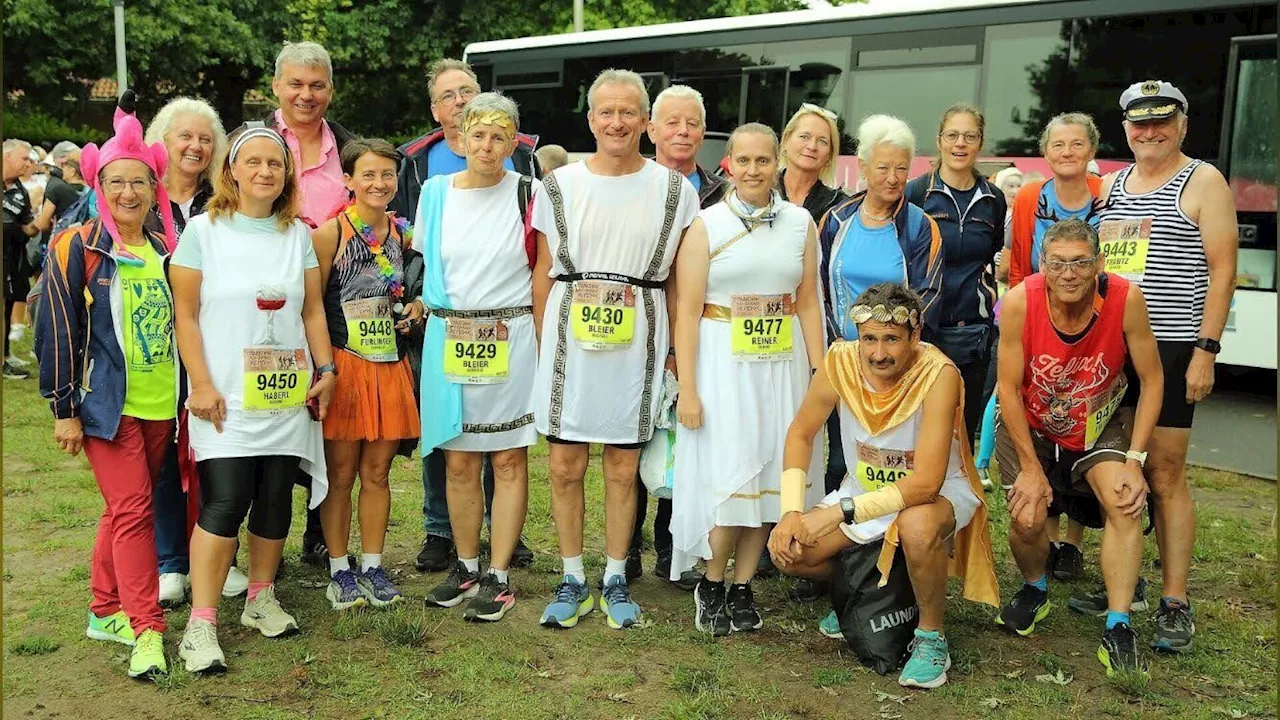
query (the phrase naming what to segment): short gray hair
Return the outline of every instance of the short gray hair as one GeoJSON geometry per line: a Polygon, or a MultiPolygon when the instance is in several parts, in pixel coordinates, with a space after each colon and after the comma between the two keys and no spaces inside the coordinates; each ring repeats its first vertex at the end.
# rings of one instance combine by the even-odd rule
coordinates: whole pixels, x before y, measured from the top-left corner
{"type": "Polygon", "coordinates": [[[632,71],[610,68],[602,71],[595,79],[588,90],[588,111],[594,111],[594,95],[600,87],[609,84],[621,84],[631,86],[638,90],[641,97],[642,108],[647,117],[650,112],[650,101],[647,89],[640,75],[632,71]]]}
{"type": "Polygon", "coordinates": [[[307,41],[294,43],[286,41],[277,57],[275,63],[274,79],[281,79],[285,65],[291,65],[307,67],[322,67],[328,75],[330,84],[333,85],[333,69],[330,55],[324,47],[317,43],[307,41]]]}
{"type": "Polygon", "coordinates": [[[213,136],[213,150],[209,165],[201,176],[201,180],[212,182],[214,168],[221,167],[223,158],[228,148],[228,138],[219,116],[212,106],[200,98],[178,97],[163,106],[147,128],[145,141],[149,144],[165,143],[174,122],[181,115],[194,115],[209,121],[213,136]]]}
{"type": "Polygon", "coordinates": [[[687,85],[675,84],[663,89],[652,102],[652,117],[657,119],[661,114],[661,108],[666,99],[689,99],[697,102],[700,112],[700,120],[705,126],[706,118],[706,111],[703,96],[699,91],[687,85]]]}
{"type": "Polygon", "coordinates": [[[478,94],[464,107],[459,124],[465,127],[470,117],[475,114],[493,111],[509,115],[518,132],[519,126],[519,114],[517,105],[514,101],[497,91],[491,91],[478,94]]]}
{"type": "Polygon", "coordinates": [[[549,144],[540,147],[535,153],[538,163],[544,175],[558,168],[568,164],[569,160],[568,154],[565,148],[556,144],[549,144]]]}
{"type": "Polygon", "coordinates": [[[61,164],[66,158],[74,153],[80,152],[80,147],[73,142],[68,140],[57,142],[49,153],[49,156],[55,164],[61,164]]]}
{"type": "Polygon", "coordinates": [[[876,114],[865,118],[859,126],[857,133],[857,156],[861,164],[869,162],[872,153],[877,146],[885,144],[907,151],[909,160],[914,158],[915,137],[913,132],[906,122],[896,117],[883,114],[876,114]]]}
{"type": "Polygon", "coordinates": [[[1099,142],[1100,134],[1093,119],[1089,114],[1081,112],[1069,112],[1056,115],[1046,124],[1040,136],[1039,146],[1042,155],[1046,152],[1051,133],[1056,128],[1071,124],[1083,127],[1092,149],[1096,151],[1099,142]]]}
{"type": "Polygon", "coordinates": [[[21,149],[29,152],[33,146],[27,141],[15,138],[11,138],[4,140],[1,152],[6,155],[15,150],[21,149]]]}
{"type": "Polygon", "coordinates": [[[427,81],[428,97],[434,102],[435,84],[439,76],[448,71],[454,70],[462,72],[469,76],[472,80],[478,84],[478,77],[470,65],[464,61],[451,58],[442,58],[432,63],[428,68],[427,81]]]}
{"type": "Polygon", "coordinates": [[[1041,252],[1041,258],[1047,256],[1049,246],[1052,242],[1064,240],[1083,240],[1088,242],[1095,256],[1101,252],[1099,233],[1087,222],[1078,218],[1072,218],[1055,223],[1046,230],[1042,239],[1041,252]]]}

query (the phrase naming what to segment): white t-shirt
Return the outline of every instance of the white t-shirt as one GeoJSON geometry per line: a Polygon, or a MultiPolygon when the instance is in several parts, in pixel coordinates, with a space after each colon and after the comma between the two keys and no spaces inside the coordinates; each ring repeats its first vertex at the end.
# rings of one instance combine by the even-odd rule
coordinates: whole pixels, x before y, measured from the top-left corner
{"type": "Polygon", "coordinates": [[[192,218],[170,263],[202,272],[199,321],[205,358],[214,387],[226,399],[227,417],[219,434],[210,422],[192,416],[189,421],[190,441],[197,461],[214,458],[286,455],[302,458],[302,469],[313,477],[311,506],[316,507],[328,491],[321,424],[312,420],[305,408],[269,412],[245,410],[244,348],[266,345],[269,337],[274,336],[275,348],[304,350],[314,376],[315,363],[310,354],[302,320],[306,270],[319,267],[308,229],[299,219],[282,232],[273,218],[252,218],[239,214],[214,220],[207,213],[192,218]],[[259,294],[286,299],[283,307],[273,312],[259,309],[259,294]]]}

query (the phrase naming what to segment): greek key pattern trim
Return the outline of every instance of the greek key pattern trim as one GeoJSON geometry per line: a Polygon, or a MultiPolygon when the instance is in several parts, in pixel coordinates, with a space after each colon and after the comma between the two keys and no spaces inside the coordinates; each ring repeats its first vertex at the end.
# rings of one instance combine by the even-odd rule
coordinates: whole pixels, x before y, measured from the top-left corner
{"type": "Polygon", "coordinates": [[[661,267],[661,264],[678,209],[682,186],[682,177],[676,170],[669,171],[668,190],[665,203],[663,224],[658,240],[657,248],[643,279],[654,280],[661,267]]]}
{"type": "Polygon", "coordinates": [[[534,413],[529,413],[514,420],[502,423],[474,424],[462,424],[462,433],[481,434],[487,434],[507,432],[513,430],[532,424],[534,421],[534,413]]]}
{"type": "Polygon", "coordinates": [[[566,375],[567,349],[572,299],[572,286],[565,286],[557,317],[557,334],[555,354],[553,362],[552,381],[548,427],[548,435],[560,436],[564,396],[564,390],[566,375]]]}
{"type": "Polygon", "coordinates": [[[642,394],[637,437],[637,442],[645,442],[652,422],[651,402],[653,398],[654,386],[654,374],[656,367],[656,354],[654,345],[656,340],[656,310],[653,296],[654,290],[645,288],[640,290],[643,298],[646,321],[648,326],[647,335],[646,355],[644,389],[642,394]]]}
{"type": "Polygon", "coordinates": [[[559,238],[557,250],[557,257],[566,275],[576,273],[569,251],[567,224],[564,209],[564,197],[552,173],[544,178],[544,189],[552,204],[554,217],[559,238]]]}
{"type": "Polygon", "coordinates": [[[469,319],[513,319],[527,315],[531,315],[533,310],[532,306],[520,306],[488,310],[453,310],[432,308],[430,314],[444,318],[469,319]]]}

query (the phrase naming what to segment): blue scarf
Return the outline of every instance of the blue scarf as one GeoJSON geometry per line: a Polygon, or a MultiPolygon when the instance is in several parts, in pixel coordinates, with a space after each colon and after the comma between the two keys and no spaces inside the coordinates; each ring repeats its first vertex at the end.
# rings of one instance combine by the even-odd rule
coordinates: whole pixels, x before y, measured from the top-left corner
{"type": "MultiPolygon", "coordinates": [[[[446,322],[443,318],[431,314],[425,328],[422,360],[420,417],[422,426],[421,449],[423,456],[462,434],[462,385],[446,381],[443,369],[446,322]]],[[[451,180],[449,175],[439,175],[432,178],[423,186],[418,205],[418,212],[414,225],[417,232],[421,233],[424,265],[423,302],[427,308],[452,309],[445,289],[443,264],[441,256],[441,231],[445,200],[451,180]]]]}

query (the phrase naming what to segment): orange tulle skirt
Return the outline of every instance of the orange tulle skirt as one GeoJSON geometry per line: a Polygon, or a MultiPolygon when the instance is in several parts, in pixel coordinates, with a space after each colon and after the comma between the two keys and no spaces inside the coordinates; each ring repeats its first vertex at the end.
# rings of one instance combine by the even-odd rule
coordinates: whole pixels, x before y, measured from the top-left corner
{"type": "Polygon", "coordinates": [[[374,362],[366,360],[348,351],[334,348],[334,361],[338,374],[335,390],[323,425],[323,435],[326,440],[347,441],[371,441],[417,439],[420,435],[419,411],[412,386],[412,372],[406,357],[397,362],[374,362]]]}

